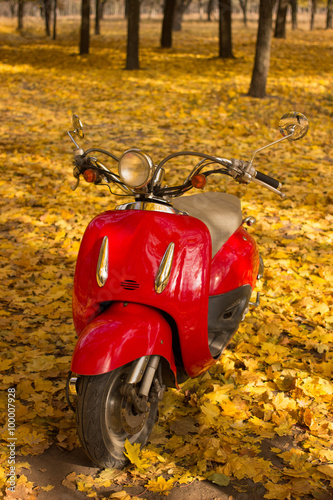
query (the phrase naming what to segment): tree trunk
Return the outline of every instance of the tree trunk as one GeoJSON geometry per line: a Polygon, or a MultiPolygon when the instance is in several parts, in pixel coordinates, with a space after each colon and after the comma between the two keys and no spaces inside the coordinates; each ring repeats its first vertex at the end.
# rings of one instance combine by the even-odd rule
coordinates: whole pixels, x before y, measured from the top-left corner
{"type": "Polygon", "coordinates": [[[11,17],[14,18],[15,16],[15,8],[16,2],[12,0],[10,0],[9,4],[10,8],[11,17]]]}
{"type": "Polygon", "coordinates": [[[214,0],[208,0],[207,9],[207,21],[210,22],[211,20],[211,18],[214,6],[214,0]]]}
{"type": "Polygon", "coordinates": [[[46,34],[47,36],[51,36],[50,24],[52,7],[51,0],[44,0],[44,10],[45,26],[46,34]]]}
{"type": "Polygon", "coordinates": [[[18,19],[18,28],[17,26],[18,31],[22,31],[23,29],[23,25],[24,7],[24,0],[18,0],[18,9],[17,13],[18,19]]]}
{"type": "Polygon", "coordinates": [[[127,42],[127,54],[126,69],[129,70],[139,69],[139,31],[140,9],[140,0],[128,0],[128,19],[127,42]]]}
{"type": "Polygon", "coordinates": [[[172,30],[175,31],[180,31],[182,30],[182,26],[183,18],[184,14],[190,5],[192,1],[193,0],[176,0],[176,5],[173,17],[173,21],[172,30]]]}
{"type": "Polygon", "coordinates": [[[297,27],[297,12],[298,8],[297,4],[297,0],[290,0],[292,16],[292,30],[295,30],[297,27]]]}
{"type": "Polygon", "coordinates": [[[183,12],[181,8],[179,0],[178,1],[176,0],[176,6],[173,21],[173,31],[178,32],[179,32],[182,30],[182,26],[183,12]]]}
{"type": "Polygon", "coordinates": [[[176,0],[165,0],[164,9],[163,21],[162,25],[161,44],[161,48],[172,48],[172,33],[173,21],[176,4],[176,0]]]}
{"type": "Polygon", "coordinates": [[[247,8],[248,0],[239,0],[240,6],[242,10],[243,14],[243,21],[245,26],[247,26],[247,8]]]}
{"type": "Polygon", "coordinates": [[[255,59],[251,83],[248,95],[252,97],[262,98],[266,96],[266,85],[269,68],[271,47],[273,9],[276,0],[260,0],[259,15],[259,20],[257,38],[255,59]]]}
{"type": "Polygon", "coordinates": [[[100,5],[100,0],[95,0],[95,35],[99,35],[100,33],[100,13],[101,7],[100,9],[101,3],[100,5]]]}
{"type": "Polygon", "coordinates": [[[202,21],[203,17],[202,15],[204,10],[203,3],[203,1],[202,0],[198,0],[199,12],[199,20],[202,21]]]}
{"type": "Polygon", "coordinates": [[[82,0],[81,7],[81,19],[80,40],[80,44],[79,48],[80,52],[80,55],[89,54],[90,34],[90,0],[82,0]]]}
{"type": "Polygon", "coordinates": [[[332,29],[333,27],[333,0],[327,0],[327,14],[326,25],[326,29],[332,29]]]}
{"type": "Polygon", "coordinates": [[[289,0],[279,0],[279,2],[276,20],[275,28],[275,32],[274,36],[277,38],[286,38],[286,23],[287,13],[289,2],[289,0]]]}
{"type": "Polygon", "coordinates": [[[53,9],[53,40],[56,40],[56,35],[57,17],[57,0],[54,0],[53,9]]]}
{"type": "Polygon", "coordinates": [[[314,28],[314,21],[317,8],[317,0],[311,0],[311,13],[310,26],[310,30],[313,30],[314,28]]]}
{"type": "Polygon", "coordinates": [[[186,11],[191,3],[192,0],[176,0],[176,4],[174,13],[173,24],[173,31],[174,31],[178,32],[182,30],[182,26],[183,16],[186,11]]]}
{"type": "Polygon", "coordinates": [[[100,15],[99,19],[102,20],[104,17],[104,11],[105,5],[107,2],[107,0],[102,0],[100,3],[100,15]]]}
{"type": "Polygon", "coordinates": [[[219,58],[233,58],[232,49],[232,33],[231,26],[232,22],[231,17],[232,9],[231,4],[231,0],[219,0],[219,58]]]}

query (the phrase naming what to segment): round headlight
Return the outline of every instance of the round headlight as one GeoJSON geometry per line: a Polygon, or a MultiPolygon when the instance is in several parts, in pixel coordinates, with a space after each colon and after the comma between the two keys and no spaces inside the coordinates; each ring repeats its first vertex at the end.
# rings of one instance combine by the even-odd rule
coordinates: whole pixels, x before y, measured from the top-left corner
{"type": "Polygon", "coordinates": [[[132,149],[125,152],[120,159],[118,167],[119,176],[126,185],[132,188],[141,188],[147,185],[152,178],[153,168],[153,164],[151,158],[147,155],[144,154],[139,150],[132,149]]]}

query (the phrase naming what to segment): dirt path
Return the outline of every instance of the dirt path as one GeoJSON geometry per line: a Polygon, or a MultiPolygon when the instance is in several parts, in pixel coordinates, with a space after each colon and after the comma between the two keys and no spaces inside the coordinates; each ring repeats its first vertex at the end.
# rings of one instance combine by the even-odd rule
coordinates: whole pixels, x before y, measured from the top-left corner
{"type": "MultiPolygon", "coordinates": [[[[62,484],[63,480],[72,472],[79,474],[92,475],[97,473],[99,469],[92,464],[85,456],[82,450],[78,448],[70,452],[60,450],[54,445],[39,456],[26,457],[24,461],[31,465],[30,469],[23,469],[22,473],[26,475],[29,481],[33,481],[34,486],[42,486],[53,485],[54,487],[50,492],[40,491],[38,494],[38,500],[83,500],[88,498],[85,493],[77,490],[71,490],[62,484]]],[[[113,485],[109,488],[100,490],[99,499],[101,495],[105,497],[116,491],[126,490],[129,494],[138,496],[143,499],[150,500],[160,500],[164,498],[171,500],[257,500],[264,499],[265,489],[262,485],[242,481],[242,485],[247,489],[247,493],[241,493],[235,490],[232,485],[225,487],[221,487],[213,484],[207,481],[196,481],[188,485],[175,487],[167,497],[159,494],[146,491],[143,486],[124,488],[117,485],[113,485]]]]}

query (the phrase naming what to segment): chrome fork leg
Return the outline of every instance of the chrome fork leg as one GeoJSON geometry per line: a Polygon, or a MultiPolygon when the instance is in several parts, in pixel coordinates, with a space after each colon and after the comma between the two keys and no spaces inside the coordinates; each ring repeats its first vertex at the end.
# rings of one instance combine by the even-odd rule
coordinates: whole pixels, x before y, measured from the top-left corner
{"type": "Polygon", "coordinates": [[[140,358],[139,358],[135,364],[133,368],[131,373],[128,376],[126,383],[127,384],[133,385],[139,383],[142,379],[151,356],[144,356],[140,358]]]}
{"type": "Polygon", "coordinates": [[[160,355],[152,355],[150,356],[144,356],[137,360],[130,374],[128,375],[124,389],[125,392],[132,387],[141,382],[140,388],[138,394],[140,396],[148,398],[149,393],[160,361],[160,355]]]}
{"type": "Polygon", "coordinates": [[[140,387],[139,394],[140,396],[144,396],[148,397],[149,392],[154,379],[154,377],[160,361],[160,356],[158,355],[151,355],[150,358],[149,362],[145,371],[142,382],[140,387]]]}

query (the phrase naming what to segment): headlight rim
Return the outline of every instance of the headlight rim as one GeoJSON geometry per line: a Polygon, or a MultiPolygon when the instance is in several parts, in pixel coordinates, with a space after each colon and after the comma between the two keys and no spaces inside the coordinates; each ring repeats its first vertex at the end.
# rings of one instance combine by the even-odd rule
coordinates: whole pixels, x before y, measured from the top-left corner
{"type": "Polygon", "coordinates": [[[137,148],[131,148],[126,150],[119,159],[118,166],[118,173],[123,183],[130,188],[134,190],[139,190],[147,186],[151,180],[153,176],[154,170],[154,165],[152,160],[149,155],[148,155],[141,150],[137,148]],[[121,163],[125,156],[130,153],[135,154],[141,158],[145,160],[147,169],[148,170],[148,174],[145,181],[139,185],[134,185],[129,183],[124,177],[121,172],[121,163]]]}

